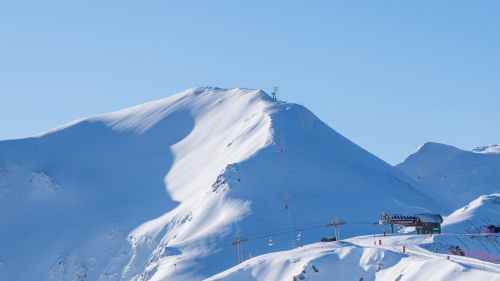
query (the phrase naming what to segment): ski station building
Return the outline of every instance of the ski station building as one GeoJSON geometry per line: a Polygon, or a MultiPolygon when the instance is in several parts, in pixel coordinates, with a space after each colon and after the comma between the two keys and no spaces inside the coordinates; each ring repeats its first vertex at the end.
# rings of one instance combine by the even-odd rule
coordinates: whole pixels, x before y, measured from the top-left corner
{"type": "Polygon", "coordinates": [[[424,234],[441,233],[441,223],[444,221],[441,215],[437,213],[429,213],[413,215],[405,215],[395,214],[383,213],[379,221],[380,224],[391,224],[391,233],[394,233],[394,225],[402,225],[408,227],[415,227],[416,232],[419,234],[424,234]]]}

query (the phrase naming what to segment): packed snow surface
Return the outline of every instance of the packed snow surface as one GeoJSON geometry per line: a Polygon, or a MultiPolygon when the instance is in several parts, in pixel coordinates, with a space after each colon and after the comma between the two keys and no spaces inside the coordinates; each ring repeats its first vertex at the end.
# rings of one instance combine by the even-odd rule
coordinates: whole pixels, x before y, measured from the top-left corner
{"type": "Polygon", "coordinates": [[[485,147],[477,149],[473,151],[465,151],[449,145],[429,142],[425,144],[418,149],[418,151],[411,155],[402,163],[396,167],[426,187],[425,192],[437,198],[448,206],[452,210],[462,207],[480,196],[500,192],[500,154],[496,153],[498,146],[485,147]]]}
{"type": "MultiPolygon", "coordinates": [[[[273,253],[256,257],[210,278],[205,281],[264,281],[287,280],[293,281],[306,280],[324,281],[337,280],[361,280],[365,281],[380,280],[414,281],[483,280],[500,280],[500,265],[487,261],[482,261],[465,256],[453,255],[447,252],[447,247],[455,246],[458,242],[455,237],[448,235],[439,235],[432,237],[425,235],[402,235],[383,237],[379,235],[352,238],[343,241],[313,244],[286,251],[273,253]],[[427,249],[434,249],[439,251],[434,252],[427,249]]],[[[469,237],[462,237],[461,241],[469,242],[469,237]]]]}
{"type": "Polygon", "coordinates": [[[80,119],[30,138],[0,141],[0,280],[201,280],[235,265],[236,247],[230,243],[237,234],[247,238],[245,258],[288,248],[295,243],[306,244],[332,234],[332,228],[324,226],[335,217],[346,222],[342,230],[343,237],[380,232],[380,227],[374,224],[381,212],[408,213],[443,211],[443,206],[423,193],[419,183],[353,143],[326,125],[303,106],[272,100],[265,92],[248,89],[226,89],[204,87],[190,89],[174,96],[111,113],[80,119]],[[276,247],[270,248],[262,237],[273,233],[276,247]],[[302,235],[299,243],[296,239],[298,233],[302,235]]]}

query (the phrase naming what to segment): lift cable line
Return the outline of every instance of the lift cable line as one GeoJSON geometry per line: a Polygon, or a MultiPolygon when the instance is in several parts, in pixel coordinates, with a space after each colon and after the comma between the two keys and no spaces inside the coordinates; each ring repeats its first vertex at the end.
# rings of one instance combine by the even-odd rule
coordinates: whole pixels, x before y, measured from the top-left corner
{"type": "Polygon", "coordinates": [[[252,239],[256,237],[267,237],[271,235],[283,233],[289,233],[296,232],[299,230],[303,229],[307,229],[319,227],[323,227],[332,220],[330,219],[324,219],[326,220],[321,220],[314,222],[300,225],[290,226],[275,229],[259,232],[249,233],[244,236],[248,238],[252,239]]]}
{"type": "MultiPolygon", "coordinates": [[[[274,246],[275,244],[273,237],[289,234],[294,234],[295,236],[294,243],[300,246],[303,239],[303,232],[307,230],[322,228],[333,227],[335,228],[335,233],[337,240],[340,240],[340,226],[343,225],[364,224],[369,225],[379,225],[381,221],[345,220],[338,217],[320,220],[314,222],[272,229],[266,231],[249,233],[244,235],[240,234],[231,240],[225,243],[227,246],[232,245],[236,245],[238,249],[238,260],[240,263],[243,259],[243,254],[241,246],[242,243],[253,240],[268,239],[267,244],[269,246],[274,246]]],[[[499,250],[498,246],[492,241],[486,240],[486,244],[482,241],[478,241],[487,249],[487,244],[490,244],[493,250],[499,250]]],[[[458,235],[453,235],[459,240],[458,235]]]]}
{"type": "MultiPolygon", "coordinates": [[[[315,222],[288,227],[284,227],[275,229],[271,229],[266,231],[250,233],[243,235],[237,235],[245,240],[240,242],[244,242],[252,240],[256,240],[265,238],[269,238],[273,236],[279,236],[292,233],[296,234],[300,231],[322,228],[335,226],[331,223],[336,221],[337,225],[350,224],[365,224],[378,225],[378,222],[362,221],[353,221],[345,220],[338,218],[328,219],[320,220],[315,222]]],[[[236,238],[227,241],[226,244],[237,245],[233,242],[235,242],[236,238]]]]}
{"type": "MultiPolygon", "coordinates": [[[[268,239],[267,244],[270,247],[275,245],[273,238],[274,237],[293,233],[297,235],[294,239],[297,239],[298,233],[307,230],[330,227],[337,225],[338,226],[342,225],[363,224],[378,225],[380,221],[368,221],[346,220],[338,218],[319,220],[315,222],[299,225],[292,227],[285,227],[259,232],[250,233],[246,235],[239,234],[231,240],[221,241],[222,243],[221,248],[227,249],[233,246],[237,246],[238,256],[238,263],[242,262],[244,257],[243,253],[242,244],[248,241],[257,240],[266,238],[268,239]],[[344,223],[340,223],[341,220],[344,223]]],[[[187,258],[184,257],[178,257],[172,266],[176,266],[187,258]]],[[[455,234],[451,234],[464,245],[467,245],[455,234]]],[[[486,240],[493,248],[498,249],[490,240],[486,240]]],[[[485,248],[489,248],[486,244],[482,243],[485,248]]],[[[302,240],[302,233],[300,237],[302,240]]]]}

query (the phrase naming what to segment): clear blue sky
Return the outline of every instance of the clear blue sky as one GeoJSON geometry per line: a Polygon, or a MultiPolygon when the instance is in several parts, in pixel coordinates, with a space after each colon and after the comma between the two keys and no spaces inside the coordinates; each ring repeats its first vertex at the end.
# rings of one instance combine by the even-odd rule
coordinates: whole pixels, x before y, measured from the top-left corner
{"type": "Polygon", "coordinates": [[[275,85],[280,87],[282,98],[305,105],[328,124],[358,144],[392,164],[400,162],[419,145],[427,141],[443,142],[466,149],[500,142],[500,1],[179,1],[0,1],[0,139],[25,137],[80,117],[114,110],[167,96],[197,85],[260,88],[268,91],[275,85]]]}

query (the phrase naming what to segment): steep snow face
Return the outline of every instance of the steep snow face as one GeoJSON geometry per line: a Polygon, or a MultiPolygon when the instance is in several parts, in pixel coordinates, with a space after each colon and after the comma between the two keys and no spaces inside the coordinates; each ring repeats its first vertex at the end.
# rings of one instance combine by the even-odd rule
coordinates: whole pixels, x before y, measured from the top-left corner
{"type": "Polygon", "coordinates": [[[0,231],[0,279],[21,280],[199,280],[235,265],[236,249],[230,245],[231,240],[237,233],[248,239],[244,244],[244,257],[287,248],[297,243],[308,243],[332,234],[325,225],[334,217],[340,217],[348,223],[342,227],[342,235],[349,236],[381,230],[373,223],[383,211],[406,213],[440,211],[441,207],[420,191],[419,184],[386,163],[354,144],[327,126],[302,106],[273,101],[262,91],[242,89],[194,88],[168,98],[115,112],[78,120],[31,138],[0,142],[0,213],[0,223],[5,226],[0,231]],[[265,241],[271,232],[276,245],[270,249],[265,241]],[[301,242],[296,239],[298,230],[302,235],[301,242]]]}
{"type": "Polygon", "coordinates": [[[455,246],[458,241],[462,248],[466,247],[471,249],[477,245],[472,237],[462,237],[459,242],[455,237],[444,235],[438,235],[432,238],[422,235],[415,236],[404,235],[387,237],[375,236],[367,236],[348,239],[344,241],[313,244],[291,250],[264,255],[253,258],[241,264],[209,278],[205,281],[263,281],[286,280],[313,280],[317,281],[338,280],[364,280],[368,281],[383,280],[434,281],[461,280],[500,280],[500,266],[492,262],[482,261],[460,256],[450,255],[446,249],[439,248],[440,253],[433,253],[423,248],[438,249],[438,246],[455,246]],[[377,245],[380,239],[383,245],[377,245]]]}
{"type": "Polygon", "coordinates": [[[496,148],[492,147],[477,149],[473,152],[461,150],[452,146],[435,143],[426,143],[418,149],[418,151],[411,155],[402,163],[396,167],[420,183],[427,187],[426,192],[438,197],[452,209],[456,209],[477,198],[482,195],[494,193],[500,191],[500,155],[495,153],[496,148]]]}
{"type": "Polygon", "coordinates": [[[498,227],[500,224],[500,192],[488,195],[484,195],[471,202],[465,206],[455,211],[444,219],[443,228],[446,232],[461,233],[475,233],[488,232],[487,226],[493,225],[498,227]]]}

